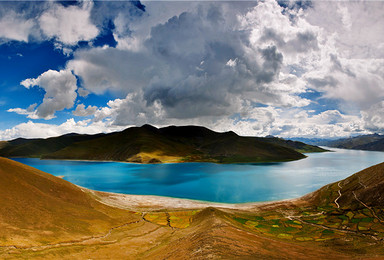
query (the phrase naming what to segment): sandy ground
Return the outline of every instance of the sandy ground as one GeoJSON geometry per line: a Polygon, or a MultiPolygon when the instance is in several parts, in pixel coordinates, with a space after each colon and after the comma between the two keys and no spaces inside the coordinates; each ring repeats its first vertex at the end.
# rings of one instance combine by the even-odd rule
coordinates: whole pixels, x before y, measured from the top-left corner
{"type": "Polygon", "coordinates": [[[126,209],[143,211],[141,210],[174,210],[197,209],[201,209],[209,207],[214,207],[220,209],[229,209],[249,211],[256,211],[261,208],[275,207],[284,204],[284,205],[291,204],[298,204],[302,202],[301,199],[293,199],[277,201],[267,202],[241,203],[236,204],[218,203],[186,199],[168,197],[148,195],[130,195],[114,193],[100,192],[82,188],[82,189],[95,195],[100,202],[111,206],[126,209]]]}

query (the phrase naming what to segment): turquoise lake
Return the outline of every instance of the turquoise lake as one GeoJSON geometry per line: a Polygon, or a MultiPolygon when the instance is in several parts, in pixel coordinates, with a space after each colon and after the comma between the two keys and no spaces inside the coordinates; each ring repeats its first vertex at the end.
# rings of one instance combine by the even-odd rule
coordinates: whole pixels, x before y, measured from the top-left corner
{"type": "Polygon", "coordinates": [[[250,164],[230,164],[194,163],[172,164],[153,164],[147,165],[111,162],[88,162],[74,161],[44,160],[25,158],[13,158],[15,160],[39,169],[57,176],[64,176],[64,179],[78,185],[95,190],[119,193],[145,195],[156,195],[216,202],[235,203],[266,201],[295,198],[315,190],[329,183],[343,179],[360,170],[384,161],[384,152],[377,152],[337,149],[329,148],[336,152],[314,153],[308,154],[307,158],[297,161],[278,163],[250,164]]]}

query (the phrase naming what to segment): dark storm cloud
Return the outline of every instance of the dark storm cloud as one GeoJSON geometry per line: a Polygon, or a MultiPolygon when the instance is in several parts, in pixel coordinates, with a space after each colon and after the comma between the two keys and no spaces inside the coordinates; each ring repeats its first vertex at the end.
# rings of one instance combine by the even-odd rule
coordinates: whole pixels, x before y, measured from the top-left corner
{"type": "Polygon", "coordinates": [[[168,20],[165,24],[158,25],[152,29],[150,39],[145,43],[147,48],[162,60],[167,60],[163,67],[168,69],[165,77],[159,76],[157,81],[144,88],[144,99],[150,104],[156,101],[160,102],[171,117],[186,118],[200,116],[225,115],[237,106],[239,96],[246,91],[256,92],[261,88],[264,83],[270,83],[275,80],[283,62],[283,56],[275,46],[254,50],[253,56],[248,56],[245,49],[249,44],[244,31],[237,31],[225,26],[218,27],[218,23],[223,22],[223,14],[220,8],[212,6],[206,10],[195,13],[189,13],[185,12],[168,20]]]}

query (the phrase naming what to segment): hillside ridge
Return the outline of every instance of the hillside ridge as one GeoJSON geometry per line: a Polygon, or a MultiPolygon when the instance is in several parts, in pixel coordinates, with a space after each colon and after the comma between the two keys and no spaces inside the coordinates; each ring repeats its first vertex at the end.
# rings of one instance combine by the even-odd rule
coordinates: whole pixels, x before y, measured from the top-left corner
{"type": "Polygon", "coordinates": [[[354,137],[338,139],[336,140],[324,142],[322,145],[325,145],[330,147],[348,149],[362,150],[375,151],[384,151],[384,135],[375,134],[371,134],[369,135],[363,135],[354,137]]]}
{"type": "Polygon", "coordinates": [[[2,143],[0,147],[0,156],[9,157],[35,157],[45,159],[105,160],[141,163],[190,162],[241,163],[287,161],[300,159],[306,157],[301,153],[310,152],[322,152],[327,151],[321,148],[279,138],[243,137],[231,131],[219,133],[201,126],[171,126],[159,128],[149,125],[144,125],[140,127],[132,127],[119,132],[105,134],[89,135],[71,134],[43,139],[17,139],[2,143]]]}

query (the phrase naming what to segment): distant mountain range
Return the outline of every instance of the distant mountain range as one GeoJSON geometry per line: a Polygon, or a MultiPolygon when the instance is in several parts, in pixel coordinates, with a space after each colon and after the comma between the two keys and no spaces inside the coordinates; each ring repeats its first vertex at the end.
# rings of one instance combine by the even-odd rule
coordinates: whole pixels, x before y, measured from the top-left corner
{"type": "Polygon", "coordinates": [[[327,146],[328,143],[339,139],[335,138],[331,139],[327,138],[313,138],[297,137],[293,137],[289,139],[292,140],[302,142],[310,145],[321,146],[327,146]]]}
{"type": "Polygon", "coordinates": [[[0,142],[0,156],[9,157],[33,157],[45,159],[99,160],[118,161],[141,163],[190,162],[242,163],[286,161],[300,159],[306,157],[301,153],[314,152],[324,152],[324,149],[300,142],[271,137],[242,137],[232,132],[218,133],[201,126],[171,126],[158,129],[147,124],[141,127],[132,127],[120,132],[92,135],[69,134],[45,139],[26,139],[20,138],[10,141],[0,142]]]}
{"type": "Polygon", "coordinates": [[[347,138],[331,141],[327,143],[327,146],[332,147],[338,148],[353,149],[361,150],[378,151],[384,151],[384,135],[374,134],[370,134],[372,135],[363,135],[355,137],[347,138]]]}
{"type": "Polygon", "coordinates": [[[303,142],[308,144],[315,145],[325,146],[337,148],[350,149],[362,150],[377,151],[384,151],[384,135],[374,134],[364,135],[353,137],[337,139],[333,139],[303,138],[293,138],[291,139],[303,142]]]}

